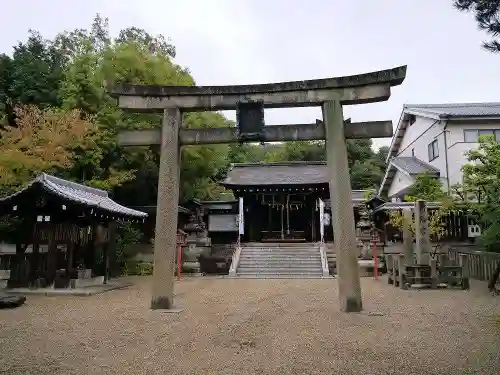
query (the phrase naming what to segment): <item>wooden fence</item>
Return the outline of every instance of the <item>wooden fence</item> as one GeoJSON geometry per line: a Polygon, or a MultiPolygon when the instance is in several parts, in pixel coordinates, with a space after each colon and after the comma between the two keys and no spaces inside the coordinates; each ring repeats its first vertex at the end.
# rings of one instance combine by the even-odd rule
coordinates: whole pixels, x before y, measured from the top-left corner
{"type": "Polygon", "coordinates": [[[500,253],[496,253],[473,250],[465,248],[461,248],[460,246],[449,247],[448,252],[450,260],[455,261],[458,265],[459,259],[459,255],[463,254],[467,255],[467,261],[469,274],[469,278],[486,281],[489,281],[500,261],[500,253]]]}

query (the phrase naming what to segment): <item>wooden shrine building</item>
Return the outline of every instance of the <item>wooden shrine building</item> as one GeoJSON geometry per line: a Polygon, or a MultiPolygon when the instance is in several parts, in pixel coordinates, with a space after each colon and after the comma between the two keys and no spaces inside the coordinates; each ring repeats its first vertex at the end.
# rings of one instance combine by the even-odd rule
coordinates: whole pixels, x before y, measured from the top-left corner
{"type": "Polygon", "coordinates": [[[10,272],[9,287],[80,287],[105,283],[110,274],[110,258],[115,254],[116,234],[116,221],[143,222],[148,214],[125,207],[110,199],[107,192],[65,180],[46,174],[41,174],[24,188],[13,194],[0,199],[0,214],[15,224],[14,239],[16,250],[9,263],[10,272]]]}
{"type": "MultiPolygon", "coordinates": [[[[255,163],[233,164],[226,178],[221,184],[232,191],[236,199],[240,201],[240,207],[234,202],[220,203],[219,205],[227,206],[226,221],[221,220],[220,214],[214,213],[208,216],[210,232],[225,230],[229,232],[239,231],[234,216],[239,214],[243,223],[241,242],[289,241],[316,242],[321,240],[321,225],[324,225],[324,241],[333,241],[333,235],[331,227],[331,215],[336,215],[331,210],[331,206],[329,198],[329,182],[328,167],[326,162],[281,162],[279,163],[255,163]],[[212,225],[211,221],[217,221],[218,226],[212,225]],[[242,207],[244,212],[239,213],[242,207]]],[[[365,201],[364,197],[366,190],[353,190],[352,195],[352,203],[355,214],[355,220],[358,220],[357,207],[365,201]]]]}

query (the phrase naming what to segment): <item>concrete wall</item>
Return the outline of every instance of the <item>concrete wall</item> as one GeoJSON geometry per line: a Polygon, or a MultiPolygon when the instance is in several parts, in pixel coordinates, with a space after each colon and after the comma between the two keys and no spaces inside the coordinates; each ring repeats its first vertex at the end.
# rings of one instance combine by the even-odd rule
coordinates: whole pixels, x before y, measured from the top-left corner
{"type": "MultiPolygon", "coordinates": [[[[408,127],[400,148],[398,156],[414,156],[421,160],[426,162],[440,170],[440,178],[445,189],[450,185],[462,182],[462,166],[468,163],[466,153],[472,149],[477,148],[478,143],[465,143],[464,130],[500,130],[500,120],[467,120],[438,121],[417,116],[415,122],[408,127]],[[430,162],[428,152],[428,146],[435,138],[438,142],[439,156],[430,162]],[[446,143],[445,140],[445,131],[446,133],[446,143]]],[[[400,177],[401,173],[397,173],[389,190],[389,196],[399,191],[409,185],[408,178],[400,177]]]]}
{"type": "Polygon", "coordinates": [[[413,178],[404,174],[399,171],[396,171],[393,181],[389,189],[388,194],[389,197],[407,187],[413,184],[414,180],[413,178]]]}
{"type": "Polygon", "coordinates": [[[466,153],[470,150],[478,147],[478,143],[465,143],[464,130],[474,129],[483,130],[500,129],[500,120],[496,121],[486,121],[451,121],[447,127],[448,159],[449,161],[448,165],[450,184],[451,185],[462,182],[462,166],[468,163],[466,153]]]}

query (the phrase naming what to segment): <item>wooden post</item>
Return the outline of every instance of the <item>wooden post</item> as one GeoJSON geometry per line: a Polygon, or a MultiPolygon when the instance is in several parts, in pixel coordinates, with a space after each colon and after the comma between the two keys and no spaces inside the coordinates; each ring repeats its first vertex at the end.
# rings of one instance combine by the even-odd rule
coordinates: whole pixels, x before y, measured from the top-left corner
{"type": "Polygon", "coordinates": [[[108,250],[107,269],[107,276],[106,280],[108,280],[115,275],[117,266],[116,262],[117,240],[117,221],[112,221],[108,223],[108,242],[107,246],[108,250]]]}
{"type": "Polygon", "coordinates": [[[180,168],[179,130],[181,126],[182,118],[180,110],[176,108],[164,109],[164,115],[162,129],[162,137],[158,189],[154,252],[153,293],[151,304],[151,309],[171,309],[173,305],[174,277],[173,272],[175,261],[175,256],[177,232],[180,168]]]}
{"type": "Polygon", "coordinates": [[[412,215],[412,211],[409,209],[403,209],[403,230],[402,228],[403,241],[405,260],[405,265],[410,266],[414,264],[414,253],[413,234],[411,230],[412,221],[413,221],[412,215]]]}
{"type": "Polygon", "coordinates": [[[436,259],[432,259],[430,260],[431,274],[431,287],[432,289],[436,289],[438,284],[437,264],[437,260],[436,259]]]}
{"type": "Polygon", "coordinates": [[[56,228],[54,223],[48,223],[48,249],[47,258],[48,256],[47,283],[49,285],[53,285],[55,281],[56,273],[58,249],[57,250],[56,228]]]}
{"type": "Polygon", "coordinates": [[[394,270],[393,255],[391,254],[387,254],[386,257],[386,264],[388,276],[388,284],[394,284],[394,270]]]}
{"type": "Polygon", "coordinates": [[[325,125],[327,158],[330,177],[330,194],[332,218],[332,225],[337,252],[338,279],[341,310],[345,312],[358,312],[362,310],[362,302],[356,239],[352,201],[352,195],[348,162],[347,153],[347,147],[344,132],[344,124],[341,101],[329,101],[324,103],[322,108],[325,125]]]}
{"type": "Polygon", "coordinates": [[[469,276],[468,261],[467,254],[460,254],[460,264],[462,268],[462,289],[467,290],[470,288],[469,276]]]}
{"type": "Polygon", "coordinates": [[[398,254],[397,258],[398,276],[398,283],[400,288],[402,289],[406,289],[405,280],[405,258],[404,254],[398,254]]]}

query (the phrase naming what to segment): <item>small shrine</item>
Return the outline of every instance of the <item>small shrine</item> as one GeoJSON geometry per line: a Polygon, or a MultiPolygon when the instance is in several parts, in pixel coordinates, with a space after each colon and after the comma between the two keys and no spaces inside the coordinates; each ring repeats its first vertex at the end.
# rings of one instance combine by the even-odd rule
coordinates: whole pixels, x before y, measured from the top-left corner
{"type": "Polygon", "coordinates": [[[125,207],[113,201],[104,190],[97,189],[42,173],[25,187],[13,194],[0,198],[0,215],[20,222],[15,232],[15,254],[10,254],[8,260],[2,263],[8,265],[9,277],[6,284],[8,288],[28,287],[33,288],[77,288],[105,284],[110,277],[115,262],[116,246],[116,224],[120,221],[143,222],[148,214],[125,207]]]}

